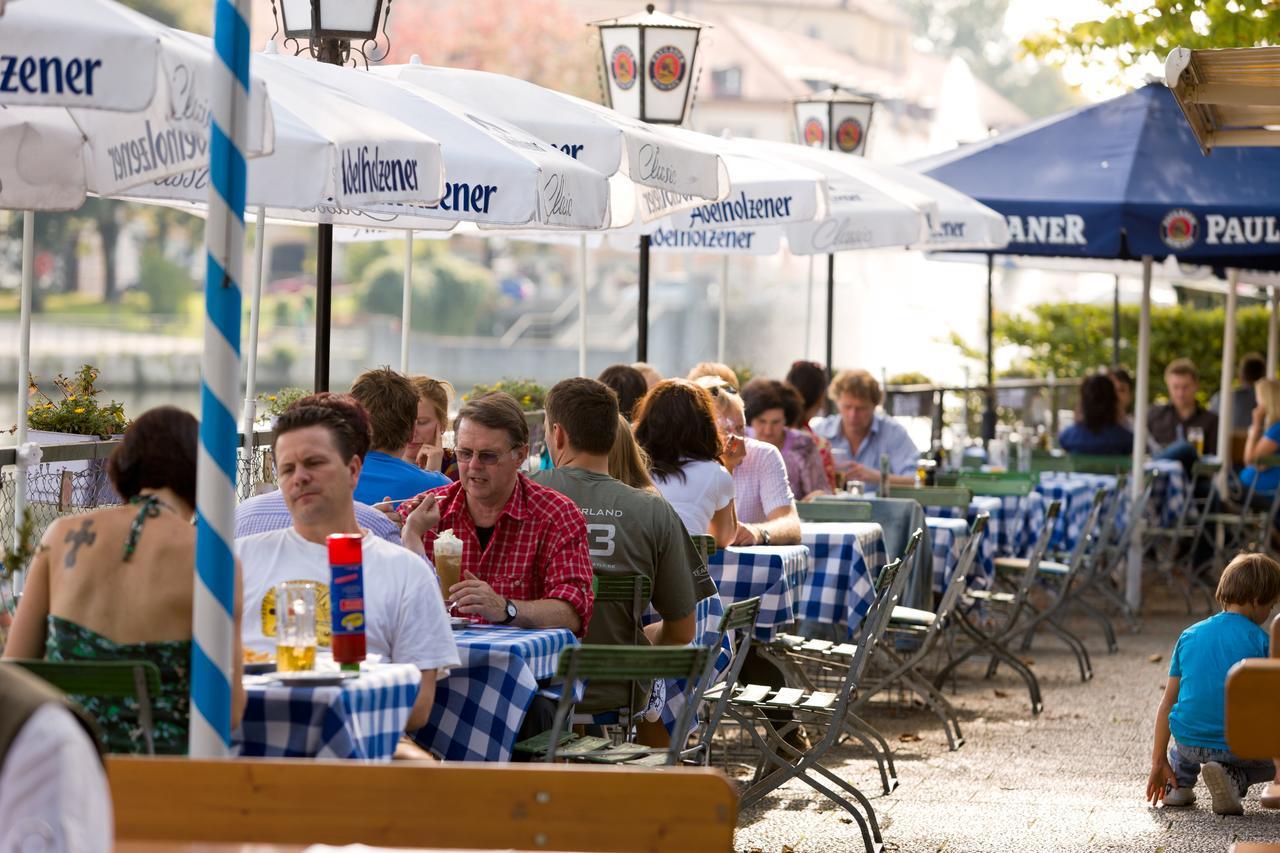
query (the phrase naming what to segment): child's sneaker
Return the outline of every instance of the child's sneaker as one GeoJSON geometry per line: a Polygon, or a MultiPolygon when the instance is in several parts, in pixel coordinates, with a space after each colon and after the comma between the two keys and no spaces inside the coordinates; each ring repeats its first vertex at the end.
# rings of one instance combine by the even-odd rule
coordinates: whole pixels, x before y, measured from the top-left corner
{"type": "Polygon", "coordinates": [[[1166,783],[1165,793],[1162,799],[1163,804],[1168,807],[1176,807],[1180,808],[1193,806],[1197,798],[1192,787],[1174,787],[1171,783],[1166,783]]]}
{"type": "Polygon", "coordinates": [[[1243,815],[1243,808],[1240,795],[1235,782],[1227,773],[1224,767],[1216,762],[1208,762],[1201,766],[1201,774],[1212,798],[1212,809],[1215,814],[1222,815],[1243,815]]]}

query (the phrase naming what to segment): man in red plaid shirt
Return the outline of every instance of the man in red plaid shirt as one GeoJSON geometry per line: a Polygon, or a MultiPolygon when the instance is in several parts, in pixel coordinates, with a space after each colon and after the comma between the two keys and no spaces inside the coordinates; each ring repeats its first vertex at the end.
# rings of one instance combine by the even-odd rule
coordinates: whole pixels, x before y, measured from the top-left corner
{"type": "Polygon", "coordinates": [[[499,392],[482,395],[464,404],[457,418],[455,450],[459,466],[459,481],[401,502],[398,511],[407,520],[403,540],[412,548],[421,540],[424,555],[433,560],[436,534],[449,529],[463,544],[461,581],[450,588],[447,599],[450,610],[491,623],[531,628],[565,627],[582,636],[586,631],[593,607],[592,574],[584,517],[573,501],[557,492],[534,483],[518,471],[528,452],[529,432],[524,414],[512,396],[499,392]],[[428,503],[427,512],[413,512],[421,503],[428,503]]]}

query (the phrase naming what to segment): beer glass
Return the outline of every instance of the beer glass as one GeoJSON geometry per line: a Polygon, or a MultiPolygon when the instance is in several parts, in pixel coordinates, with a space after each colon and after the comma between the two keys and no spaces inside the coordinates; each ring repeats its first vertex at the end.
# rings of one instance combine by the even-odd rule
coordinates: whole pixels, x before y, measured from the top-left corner
{"type": "Polygon", "coordinates": [[[302,581],[290,581],[276,585],[276,614],[277,672],[311,671],[315,668],[317,640],[316,625],[317,583],[302,581]]]}
{"type": "Polygon", "coordinates": [[[1205,434],[1203,429],[1199,427],[1189,427],[1186,434],[1187,441],[1192,444],[1195,448],[1197,456],[1203,456],[1204,452],[1205,434]]]}
{"type": "Polygon", "coordinates": [[[459,582],[461,578],[461,564],[463,549],[463,542],[455,536],[451,530],[446,530],[437,536],[433,549],[435,566],[443,597],[447,601],[451,587],[459,582]]]}

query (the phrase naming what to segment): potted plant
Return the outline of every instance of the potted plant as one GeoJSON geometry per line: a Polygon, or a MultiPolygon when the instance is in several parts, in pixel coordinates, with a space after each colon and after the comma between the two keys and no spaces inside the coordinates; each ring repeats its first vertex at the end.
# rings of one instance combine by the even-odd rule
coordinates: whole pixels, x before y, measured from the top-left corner
{"type": "MultiPolygon", "coordinates": [[[[100,371],[86,363],[72,378],[59,374],[52,382],[62,398],[56,400],[41,391],[34,377],[29,377],[28,441],[42,445],[68,444],[110,439],[121,435],[127,425],[122,405],[114,400],[105,405],[98,403],[100,389],[94,386],[100,371]]],[[[119,501],[106,477],[106,459],[86,459],[74,461],[43,464],[27,471],[27,493],[32,501],[51,502],[63,507],[91,507],[119,501]]]]}

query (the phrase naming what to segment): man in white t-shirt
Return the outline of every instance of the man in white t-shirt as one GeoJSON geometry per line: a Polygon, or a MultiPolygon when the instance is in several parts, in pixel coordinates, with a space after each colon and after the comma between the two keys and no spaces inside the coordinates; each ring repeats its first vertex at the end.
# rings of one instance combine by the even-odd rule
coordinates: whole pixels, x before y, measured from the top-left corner
{"type": "Polygon", "coordinates": [[[242,635],[245,647],[261,651],[274,650],[274,622],[274,587],[280,582],[306,579],[322,584],[316,629],[322,645],[328,643],[328,564],[326,536],[336,533],[363,533],[364,596],[367,650],[393,662],[414,664],[422,673],[421,686],[405,729],[413,732],[427,722],[434,697],[437,673],[460,664],[434,568],[420,556],[360,529],[355,518],[353,494],[369,442],[368,419],[362,407],[350,396],[325,393],[301,399],[282,414],[277,424],[274,448],[279,485],[293,520],[292,527],[238,539],[236,549],[244,570],[242,635]]]}

